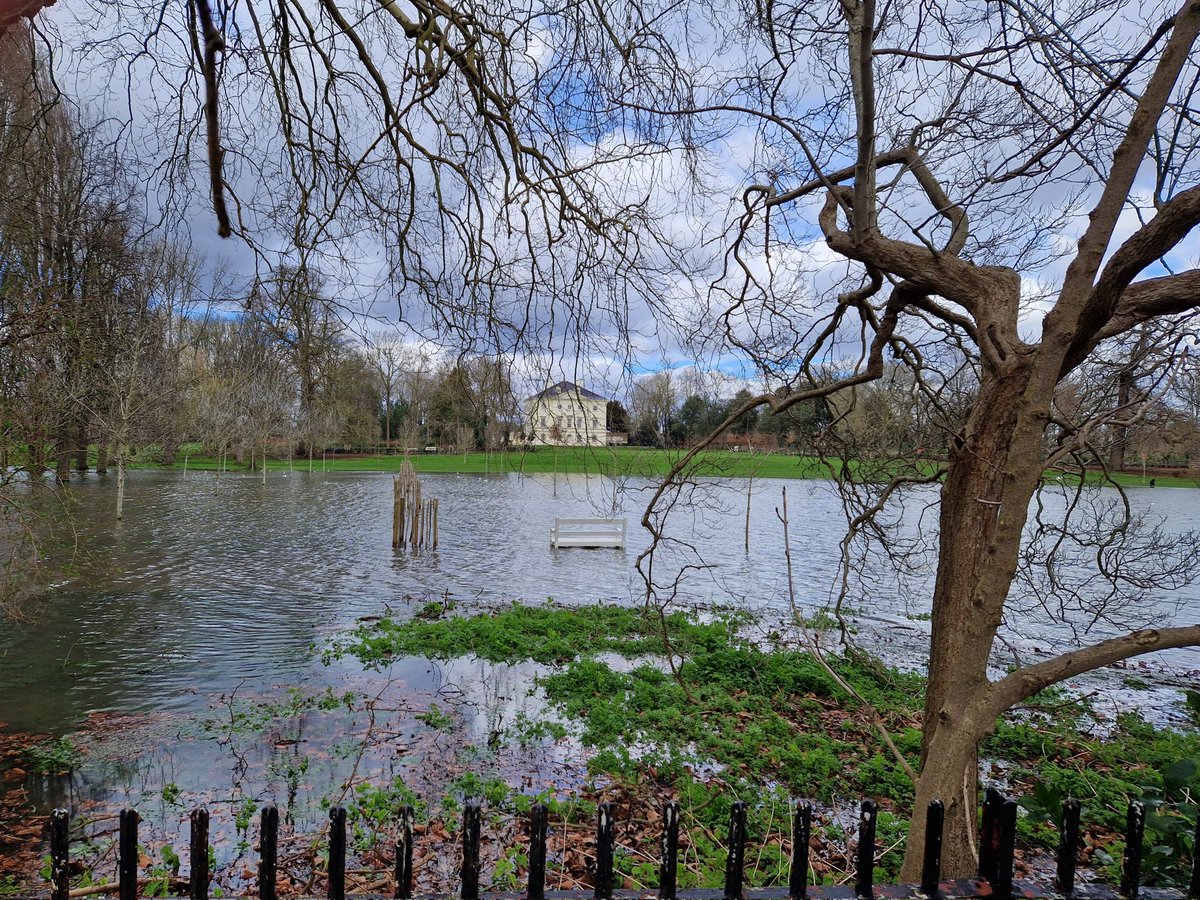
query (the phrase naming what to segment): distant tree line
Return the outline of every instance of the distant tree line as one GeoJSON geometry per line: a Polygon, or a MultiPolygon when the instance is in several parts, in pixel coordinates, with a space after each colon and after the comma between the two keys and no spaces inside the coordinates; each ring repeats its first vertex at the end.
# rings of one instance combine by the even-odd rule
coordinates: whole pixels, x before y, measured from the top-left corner
{"type": "MultiPolygon", "coordinates": [[[[916,378],[909,367],[892,364],[875,381],[793,405],[772,415],[761,408],[742,415],[713,446],[829,455],[866,461],[916,458],[945,459],[973,401],[978,384],[965,365],[940,381],[916,378]]],[[[1136,341],[1127,357],[1102,361],[1065,379],[1059,387],[1055,409],[1064,432],[1109,406],[1128,407],[1131,414],[1096,429],[1078,458],[1083,464],[1117,471],[1137,465],[1200,469],[1200,359],[1185,360],[1168,379],[1149,351],[1139,356],[1136,341]]],[[[662,371],[637,379],[631,392],[629,410],[619,403],[610,403],[610,430],[614,405],[627,427],[631,446],[687,448],[703,440],[752,394],[748,388],[703,386],[706,375],[687,369],[662,371]]]]}

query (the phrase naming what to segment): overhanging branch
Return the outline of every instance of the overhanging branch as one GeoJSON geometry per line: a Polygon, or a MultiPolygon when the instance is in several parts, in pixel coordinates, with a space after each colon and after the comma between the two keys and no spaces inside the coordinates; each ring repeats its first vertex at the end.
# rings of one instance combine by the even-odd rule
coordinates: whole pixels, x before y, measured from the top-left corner
{"type": "Polygon", "coordinates": [[[1063,654],[1043,662],[1021,668],[993,684],[987,695],[987,721],[991,721],[1011,707],[1044,689],[1072,677],[1137,656],[1161,650],[1200,645],[1200,624],[1171,628],[1141,630],[1063,654]]]}

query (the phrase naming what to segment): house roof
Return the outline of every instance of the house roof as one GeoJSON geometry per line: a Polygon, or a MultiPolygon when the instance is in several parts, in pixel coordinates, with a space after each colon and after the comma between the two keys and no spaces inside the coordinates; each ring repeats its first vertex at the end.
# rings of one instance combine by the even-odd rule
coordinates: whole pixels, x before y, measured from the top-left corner
{"type": "Polygon", "coordinates": [[[576,392],[583,399],[607,401],[607,398],[569,381],[562,381],[526,399],[526,402],[541,400],[576,392]]]}

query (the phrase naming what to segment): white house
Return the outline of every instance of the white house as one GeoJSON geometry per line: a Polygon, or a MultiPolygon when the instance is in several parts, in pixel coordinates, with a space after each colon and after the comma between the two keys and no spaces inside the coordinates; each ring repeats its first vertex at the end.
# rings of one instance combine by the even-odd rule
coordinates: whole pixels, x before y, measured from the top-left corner
{"type": "Polygon", "coordinates": [[[609,442],[606,427],[607,399],[572,382],[562,381],[524,400],[526,419],[526,431],[531,444],[556,445],[602,446],[609,442]]]}

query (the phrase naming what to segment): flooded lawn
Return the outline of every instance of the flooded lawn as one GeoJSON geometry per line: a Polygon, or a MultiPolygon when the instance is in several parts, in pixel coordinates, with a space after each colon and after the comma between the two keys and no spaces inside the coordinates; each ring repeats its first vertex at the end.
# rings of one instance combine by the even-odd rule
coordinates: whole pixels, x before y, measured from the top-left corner
{"type": "MultiPolygon", "coordinates": [[[[244,476],[134,472],[123,523],[113,518],[113,485],[95,476],[71,486],[64,510],[42,500],[60,524],[49,547],[52,582],[24,621],[0,621],[0,843],[6,847],[0,878],[38,867],[35,816],[65,804],[76,822],[74,851],[99,873],[115,873],[116,811],[132,805],[142,813],[143,870],[166,880],[188,868],[186,820],[193,805],[209,807],[219,888],[232,896],[252,888],[258,809],[272,801],[282,809],[283,888],[312,893],[320,883],[319,841],[332,803],[348,807],[358,888],[379,890],[387,869],[375,832],[387,834],[401,803],[418,804],[430,851],[416,865],[420,890],[445,889],[453,875],[453,826],[464,797],[492,793],[497,802],[483,856],[496,886],[519,868],[511,859],[530,796],[562,803],[558,853],[562,887],[584,871],[596,789],[577,740],[536,726],[546,713],[535,683],[545,666],[492,664],[470,657],[445,661],[402,658],[380,671],[367,671],[348,658],[327,665],[322,655],[331,637],[388,612],[402,620],[437,605],[463,612],[519,601],[636,603],[644,589],[633,562],[648,540],[637,524],[651,483],[576,476],[424,476],[425,496],[440,498],[441,547],[419,555],[391,550],[390,476],[365,473],[244,476]],[[631,544],[626,551],[551,551],[548,532],[555,516],[629,516],[631,544]],[[37,737],[35,760],[17,751],[37,737]]],[[[724,604],[760,614],[767,628],[783,627],[791,611],[778,516],[781,481],[753,483],[746,551],[746,481],[714,486],[673,521],[678,534],[696,546],[711,567],[690,572],[681,584],[680,605],[693,610],[724,604]]],[[[861,641],[893,662],[919,668],[932,559],[918,556],[901,576],[881,566],[860,571],[853,615],[861,641]]],[[[787,483],[798,611],[808,617],[827,607],[837,582],[841,508],[835,493],[821,481],[787,483]]],[[[1160,662],[1175,672],[1129,702],[1174,703],[1200,663],[1197,651],[1177,651],[1160,662]]],[[[1193,491],[1133,491],[1134,502],[1159,509],[1179,531],[1200,520],[1193,491]]],[[[1008,632],[1013,644],[1034,653],[1057,645],[1067,636],[1035,621],[1008,632]]],[[[1168,620],[1189,620],[1200,607],[1194,587],[1154,599],[1168,620]]],[[[900,526],[915,545],[927,540],[919,514],[900,526]]],[[[644,797],[629,798],[629,815],[649,819],[657,815],[644,797]]],[[[1107,686],[1119,703],[1121,684],[1110,677],[1107,686]]],[[[788,816],[780,810],[778,845],[788,816]]]]}

